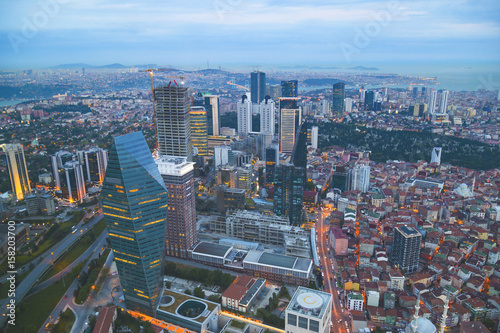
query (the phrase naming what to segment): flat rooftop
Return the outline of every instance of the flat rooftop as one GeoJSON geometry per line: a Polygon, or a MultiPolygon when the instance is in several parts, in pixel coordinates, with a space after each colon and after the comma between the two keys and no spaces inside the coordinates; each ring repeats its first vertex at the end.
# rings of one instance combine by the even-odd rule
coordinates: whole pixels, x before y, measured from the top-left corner
{"type": "Polygon", "coordinates": [[[403,232],[404,235],[409,236],[416,236],[421,234],[414,228],[412,227],[403,226],[398,228],[403,232]]]}
{"type": "Polygon", "coordinates": [[[332,295],[327,293],[316,290],[311,289],[300,286],[295,293],[287,307],[286,312],[291,313],[302,315],[306,315],[310,317],[314,317],[319,319],[323,318],[324,315],[332,298],[332,295]]]}
{"type": "Polygon", "coordinates": [[[196,254],[207,255],[224,258],[227,254],[232,248],[232,246],[217,244],[205,242],[201,242],[193,249],[193,253],[196,254]]]}
{"type": "Polygon", "coordinates": [[[308,272],[312,264],[312,260],[282,255],[276,254],[255,250],[251,250],[247,255],[244,260],[244,262],[249,263],[257,263],[263,265],[265,265],[290,269],[301,271],[308,272]]]}

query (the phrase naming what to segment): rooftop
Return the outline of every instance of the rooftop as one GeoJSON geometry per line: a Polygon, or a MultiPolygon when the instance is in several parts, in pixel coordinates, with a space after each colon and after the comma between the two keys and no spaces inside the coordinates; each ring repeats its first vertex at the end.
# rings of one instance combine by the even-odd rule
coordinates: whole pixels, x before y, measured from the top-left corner
{"type": "Polygon", "coordinates": [[[332,295],[327,293],[303,287],[299,287],[295,293],[292,299],[288,305],[286,310],[289,314],[291,312],[294,313],[301,314],[317,318],[323,318],[323,316],[328,307],[328,306],[331,301],[332,295]]]}
{"type": "Polygon", "coordinates": [[[219,257],[225,257],[228,252],[232,249],[232,246],[217,244],[205,242],[201,242],[193,249],[193,253],[205,255],[207,255],[219,257]]]}

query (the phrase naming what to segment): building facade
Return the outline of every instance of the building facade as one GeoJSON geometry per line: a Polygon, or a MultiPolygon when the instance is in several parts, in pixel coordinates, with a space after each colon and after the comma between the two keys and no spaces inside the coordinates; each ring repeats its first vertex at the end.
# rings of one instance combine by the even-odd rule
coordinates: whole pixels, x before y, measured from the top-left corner
{"type": "Polygon", "coordinates": [[[237,123],[238,127],[237,129],[238,135],[246,135],[252,131],[252,103],[248,99],[247,95],[243,95],[237,104],[237,123]]]}
{"type": "Polygon", "coordinates": [[[260,71],[255,71],[251,73],[251,102],[254,104],[260,104],[262,100],[264,100],[265,96],[266,84],[266,80],[265,73],[260,71]]]}
{"type": "Polygon", "coordinates": [[[420,256],[420,247],[422,239],[420,232],[413,227],[404,226],[394,228],[394,237],[392,259],[393,263],[398,265],[407,272],[413,272],[417,270],[420,256]]]}
{"type": "Polygon", "coordinates": [[[200,106],[192,106],[189,112],[189,116],[191,135],[191,143],[197,150],[198,156],[209,156],[208,147],[208,136],[207,117],[207,113],[204,107],[200,106]]]}
{"type": "Polygon", "coordinates": [[[332,321],[332,296],[331,294],[303,287],[299,287],[293,296],[285,311],[285,331],[292,333],[326,333],[330,332],[332,321]]]}
{"type": "Polygon", "coordinates": [[[303,196],[303,191],[305,180],[304,178],[305,174],[304,168],[294,166],[293,164],[284,164],[277,167],[274,185],[274,197],[273,210],[276,215],[280,216],[284,215],[288,217],[291,224],[300,224],[302,220],[303,196]]]}
{"type": "Polygon", "coordinates": [[[102,184],[104,177],[107,165],[108,159],[108,151],[100,148],[95,147],[84,151],[78,151],[77,153],[78,159],[82,166],[85,181],[97,183],[102,184]]]}
{"type": "Polygon", "coordinates": [[[343,114],[344,110],[345,88],[345,83],[343,82],[338,82],[333,85],[333,89],[332,108],[332,114],[336,116],[340,116],[343,114]]]}
{"type": "Polygon", "coordinates": [[[109,156],[109,161],[101,194],[102,205],[109,237],[125,299],[125,303],[128,309],[154,316],[159,302],[163,285],[163,266],[165,247],[165,238],[168,201],[168,191],[142,133],[136,132],[115,138],[109,156]]]}
{"type": "Polygon", "coordinates": [[[20,144],[2,144],[0,147],[2,148],[4,155],[5,163],[7,167],[12,190],[17,199],[18,200],[22,200],[30,193],[31,189],[25,158],[23,146],[20,144]]]}
{"type": "Polygon", "coordinates": [[[275,102],[267,95],[264,100],[260,104],[260,132],[273,135],[275,134],[275,102]]]}

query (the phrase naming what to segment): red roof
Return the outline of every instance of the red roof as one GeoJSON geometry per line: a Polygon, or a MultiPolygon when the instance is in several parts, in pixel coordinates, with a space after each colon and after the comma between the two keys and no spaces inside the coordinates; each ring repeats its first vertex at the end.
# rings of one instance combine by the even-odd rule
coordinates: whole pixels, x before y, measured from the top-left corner
{"type": "Polygon", "coordinates": [[[93,330],[93,333],[98,333],[103,332],[107,333],[109,332],[114,320],[114,318],[116,311],[116,307],[114,306],[106,306],[108,307],[103,307],[99,313],[99,315],[95,326],[93,330]]]}

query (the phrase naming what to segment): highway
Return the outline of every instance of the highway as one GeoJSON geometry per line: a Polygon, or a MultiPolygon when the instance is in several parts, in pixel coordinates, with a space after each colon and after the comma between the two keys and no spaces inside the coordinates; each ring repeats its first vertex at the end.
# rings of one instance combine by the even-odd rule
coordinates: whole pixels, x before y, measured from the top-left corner
{"type": "MultiPolygon", "coordinates": [[[[332,272],[333,269],[337,273],[337,261],[331,258],[328,251],[329,245],[329,241],[327,236],[329,233],[329,225],[325,223],[325,218],[329,213],[329,211],[325,210],[324,211],[318,210],[316,228],[316,235],[318,250],[318,254],[322,270],[324,282],[323,291],[332,294],[332,332],[348,332],[346,324],[350,326],[350,317],[346,309],[341,306],[338,295],[338,290],[336,284],[336,276],[332,272]]],[[[341,288],[339,291],[342,292],[341,288]]]]}

